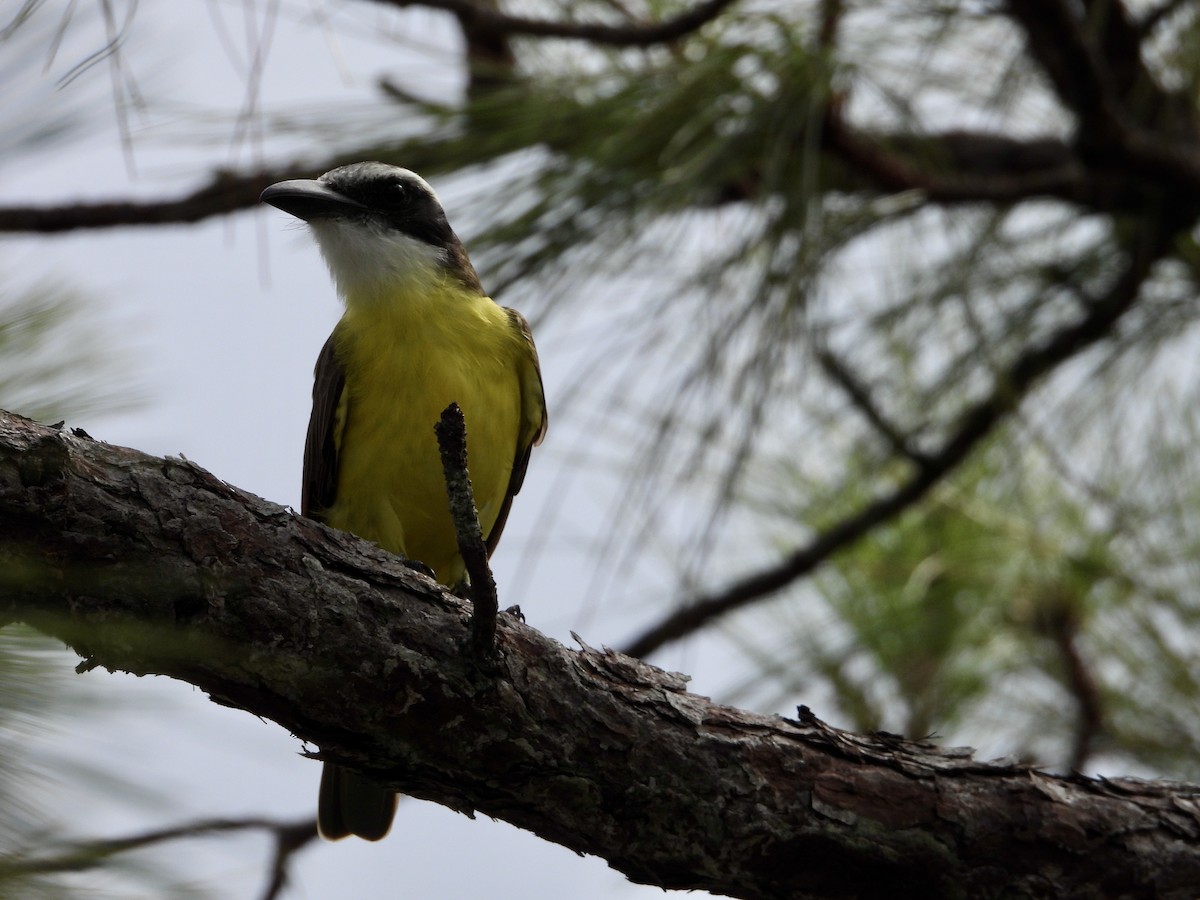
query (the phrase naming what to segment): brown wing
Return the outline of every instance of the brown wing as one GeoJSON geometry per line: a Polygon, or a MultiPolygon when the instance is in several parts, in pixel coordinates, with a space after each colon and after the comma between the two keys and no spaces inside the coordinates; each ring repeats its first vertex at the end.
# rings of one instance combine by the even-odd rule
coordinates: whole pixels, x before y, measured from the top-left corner
{"type": "Polygon", "coordinates": [[[521,336],[523,349],[527,352],[523,355],[520,375],[521,397],[521,425],[514,462],[505,498],[495,522],[486,540],[489,557],[498,543],[511,508],[513,497],[519,492],[524,480],[532,448],[541,442],[546,433],[548,422],[539,360],[528,323],[522,315],[513,309],[505,308],[512,326],[521,336]]]}
{"type": "Polygon", "coordinates": [[[313,405],[308,428],[304,455],[301,515],[323,521],[323,513],[333,505],[337,493],[338,453],[342,427],[344,423],[343,397],[345,385],[345,370],[336,356],[335,333],[327,340],[320,353],[315,368],[313,395],[313,405]]]}

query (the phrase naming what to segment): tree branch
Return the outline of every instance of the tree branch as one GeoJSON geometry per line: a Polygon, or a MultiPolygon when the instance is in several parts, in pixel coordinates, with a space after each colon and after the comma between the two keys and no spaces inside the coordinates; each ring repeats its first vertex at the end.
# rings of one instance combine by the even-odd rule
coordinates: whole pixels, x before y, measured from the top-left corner
{"type": "Polygon", "coordinates": [[[1081,319],[1060,329],[1039,345],[1030,347],[996,378],[991,393],[967,409],[938,451],[921,454],[922,463],[897,487],[841,520],[774,565],[752,574],[714,594],[682,604],[630,643],[624,652],[643,658],[666,644],[690,635],[722,616],[772,595],[808,574],[833,555],[918,502],[928,490],[952,472],[985,437],[1010,413],[1041,378],[1111,333],[1116,323],[1135,303],[1153,264],[1167,253],[1173,242],[1173,232],[1150,219],[1131,252],[1128,266],[1105,296],[1095,299],[1081,319]]]}
{"type": "Polygon", "coordinates": [[[868,188],[886,192],[919,191],[928,202],[946,206],[983,203],[1010,205],[1037,199],[1056,199],[1098,212],[1131,213],[1145,207],[1150,187],[1188,202],[1200,201],[1200,167],[1185,146],[1137,129],[1122,133],[1121,161],[1089,160],[1086,166],[1073,146],[1055,138],[1016,139],[984,133],[955,130],[921,136],[909,134],[884,134],[852,127],[842,117],[839,103],[832,104],[824,120],[822,140],[833,158],[849,167],[848,176],[832,188],[850,190],[868,188]],[[1130,179],[1131,166],[1144,180],[1130,179]]]}
{"type": "Polygon", "coordinates": [[[581,852],[597,854],[637,882],[750,898],[1017,896],[1189,898],[1200,878],[1200,786],[1050,776],[1021,765],[976,762],[962,750],[945,750],[883,734],[858,736],[826,726],[802,707],[798,721],[741,712],[684,692],[684,679],[611,651],[569,650],[507,615],[499,618],[496,673],[483,674],[462,648],[470,626],[467,605],[378,548],[235,489],[188,461],[150,457],[0,413],[0,616],[23,620],[72,644],[94,666],[178,677],[210,693],[215,701],[273,719],[335,760],[399,790],[469,813],[477,809],[581,852]]]}
{"type": "Polygon", "coordinates": [[[1143,39],[1150,36],[1157,27],[1192,2],[1192,0],[1164,0],[1160,5],[1146,12],[1144,16],[1136,25],[1143,39]]]}
{"type": "MultiPolygon", "coordinates": [[[[928,135],[866,131],[850,127],[833,112],[825,120],[825,146],[845,166],[823,187],[827,190],[881,192],[920,191],[929,202],[945,205],[985,202],[1011,204],[1038,199],[1058,199],[1100,212],[1132,212],[1146,204],[1146,183],[1156,184],[1178,204],[1200,202],[1200,165],[1187,149],[1138,130],[1124,136],[1127,160],[1119,166],[1083,166],[1068,143],[1052,138],[1015,139],[999,135],[957,130],[928,135]],[[1132,166],[1146,182],[1129,178],[1132,166]]],[[[123,200],[0,207],[0,233],[61,233],[69,230],[188,223],[256,207],[262,188],[277,181],[303,177],[369,156],[434,174],[445,169],[438,142],[425,140],[389,148],[369,147],[310,163],[283,164],[258,172],[217,172],[207,185],[173,198],[148,201],[123,200]]],[[[723,203],[757,198],[759,181],[752,169],[735,181],[711,191],[723,203]]],[[[554,151],[569,154],[572,148],[559,146],[554,151]]]]}
{"type": "Polygon", "coordinates": [[[559,38],[585,41],[600,45],[624,47],[647,47],[671,42],[687,36],[715,19],[737,0],[705,0],[677,16],[653,24],[631,23],[617,25],[531,18],[506,14],[497,9],[484,6],[474,0],[372,0],[377,3],[402,8],[421,6],[453,13],[464,28],[478,35],[485,31],[502,37],[517,36],[559,38]]]}
{"type": "Polygon", "coordinates": [[[497,588],[490,568],[469,474],[464,414],[457,403],[451,403],[443,412],[434,428],[438,443],[446,484],[451,518],[454,524],[459,552],[463,560],[469,581],[472,604],[471,646],[478,660],[484,660],[490,655],[494,645],[498,605],[497,588]]]}
{"type": "Polygon", "coordinates": [[[816,360],[828,377],[841,387],[853,406],[889,445],[892,452],[920,468],[929,464],[927,458],[916,446],[912,438],[891,422],[876,402],[867,386],[862,383],[847,364],[828,348],[822,347],[815,351],[816,360]]]}
{"type": "Polygon", "coordinates": [[[1069,759],[1069,767],[1074,771],[1083,771],[1091,756],[1097,737],[1102,734],[1105,726],[1104,706],[1100,689],[1079,646],[1079,624],[1076,611],[1062,606],[1045,611],[1042,627],[1059,654],[1064,670],[1065,685],[1075,700],[1077,708],[1077,723],[1069,759]]]}
{"type": "MultiPolygon", "coordinates": [[[[1051,197],[1104,213],[1140,210],[1151,191],[1174,202],[1200,202],[1200,162],[1193,151],[1197,138],[1195,109],[1189,98],[1173,95],[1156,82],[1140,53],[1145,26],[1132,20],[1124,3],[1091,1],[1083,6],[1058,0],[1006,0],[1005,13],[1025,30],[1032,58],[1043,67],[1062,102],[1080,115],[1081,129],[1070,143],[1053,138],[1014,139],[992,134],[952,131],[935,134],[892,133],[857,129],[844,122],[836,98],[821,129],[824,146],[841,166],[822,167],[829,181],[821,187],[828,191],[920,191],[928,201],[939,204],[1012,203],[1051,197]]],[[[97,202],[0,207],[0,233],[58,233],[76,229],[193,222],[255,206],[263,186],[366,157],[382,157],[427,173],[444,170],[446,157],[436,141],[421,140],[381,148],[376,145],[308,164],[279,165],[266,172],[215,172],[206,186],[176,197],[150,201],[116,200],[97,202]]],[[[512,82],[511,36],[572,38],[610,46],[651,46],[684,38],[728,11],[736,0],[707,0],[661,22],[610,24],[537,19],[503,13],[491,0],[371,0],[397,8],[418,5],[449,12],[457,18],[467,46],[473,91],[512,82]]],[[[761,180],[752,169],[725,185],[713,185],[708,195],[724,202],[758,198],[761,180]]],[[[840,3],[822,2],[818,27],[820,45],[830,53],[840,19],[840,3]]],[[[572,146],[555,146],[553,151],[571,155],[572,146]]],[[[1158,9],[1166,16],[1175,6],[1167,2],[1158,9]]],[[[484,126],[493,131],[494,117],[484,116],[484,126]]],[[[496,147],[497,156],[521,147],[496,147]]]]}
{"type": "Polygon", "coordinates": [[[122,837],[78,842],[49,854],[39,854],[5,851],[6,858],[0,857],[0,886],[7,880],[38,875],[85,871],[103,865],[117,855],[172,841],[249,830],[266,831],[274,837],[276,845],[267,886],[262,896],[263,900],[274,900],[287,882],[287,867],[293,855],[317,837],[316,819],[310,818],[293,822],[283,822],[270,819],[251,818],[247,819],[209,819],[122,837]]]}
{"type": "Polygon", "coordinates": [[[0,232],[61,233],[69,230],[169,224],[189,224],[257,205],[263,188],[277,181],[298,176],[294,168],[251,173],[216,172],[208,184],[190,192],[173,198],[149,201],[115,200],[90,203],[68,203],[53,205],[0,207],[0,232]]]}
{"type": "Polygon", "coordinates": [[[1092,42],[1081,12],[1068,0],[1007,0],[1006,10],[1025,32],[1030,53],[1046,74],[1062,102],[1080,117],[1081,131],[1102,142],[1120,131],[1123,114],[1116,85],[1092,42]]]}
{"type": "Polygon", "coordinates": [[[1193,149],[1200,134],[1193,98],[1163,88],[1145,62],[1142,44],[1145,37],[1121,0],[1089,0],[1081,6],[1060,0],[1007,0],[1007,11],[1024,30],[1032,56],[1045,71],[1061,101],[1079,115],[1079,128],[1074,139],[1081,160],[1090,167],[1125,169],[1164,191],[1164,197],[1181,188],[1193,196],[1200,181],[1200,167],[1193,149]]]}

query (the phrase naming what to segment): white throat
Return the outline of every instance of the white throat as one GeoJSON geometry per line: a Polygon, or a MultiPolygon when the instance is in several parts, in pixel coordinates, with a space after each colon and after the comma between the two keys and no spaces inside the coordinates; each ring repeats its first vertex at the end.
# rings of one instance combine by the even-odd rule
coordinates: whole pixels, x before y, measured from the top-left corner
{"type": "Polygon", "coordinates": [[[329,219],[311,222],[311,229],[332,275],[339,294],[345,302],[370,302],[372,298],[392,296],[411,287],[424,286],[442,281],[446,276],[444,251],[414,237],[373,222],[329,219]]]}

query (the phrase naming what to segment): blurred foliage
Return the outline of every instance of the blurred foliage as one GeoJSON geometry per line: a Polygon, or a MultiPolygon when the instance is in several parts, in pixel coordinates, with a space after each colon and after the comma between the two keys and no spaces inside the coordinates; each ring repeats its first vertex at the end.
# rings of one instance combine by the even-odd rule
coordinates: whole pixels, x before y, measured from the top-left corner
{"type": "Polygon", "coordinates": [[[13,624],[0,629],[0,881],[0,897],[34,900],[81,897],[126,896],[133,885],[146,896],[197,897],[202,895],[171,876],[163,864],[128,854],[84,853],[71,839],[82,822],[62,819],[64,809],[86,809],[88,793],[119,794],[134,802],[147,799],[149,789],[116,773],[95,766],[68,741],[54,740],[80,719],[108,714],[120,708],[112,693],[101,685],[81,682],[71,668],[76,658],[58,643],[26,627],[13,624]],[[74,793],[76,804],[62,803],[64,790],[74,793]]]}
{"type": "Polygon", "coordinates": [[[6,877],[6,864],[23,856],[21,849],[28,841],[46,837],[53,827],[39,801],[39,787],[44,791],[48,779],[54,779],[44,761],[35,759],[25,750],[26,740],[52,723],[67,695],[62,689],[63,653],[53,653],[54,642],[26,628],[11,626],[0,629],[0,751],[0,894],[16,897],[68,897],[64,887],[49,877],[34,874],[21,877],[6,877]]]}
{"type": "MultiPolygon", "coordinates": [[[[0,628],[0,896],[19,898],[79,897],[80,883],[70,873],[89,867],[81,864],[64,870],[28,868],[30,858],[50,858],[71,848],[65,837],[73,829],[51,811],[64,809],[60,800],[48,801],[69,785],[130,795],[130,785],[88,765],[86,755],[45,749],[46,737],[62,730],[76,716],[101,714],[115,704],[109,694],[79,685],[71,668],[76,658],[57,643],[21,625],[0,628]]],[[[0,407],[48,423],[100,412],[132,408],[141,398],[113,351],[114,343],[105,340],[84,310],[82,298],[62,288],[43,283],[27,290],[9,289],[0,294],[0,407]]],[[[167,886],[171,882],[155,869],[124,857],[115,864],[144,884],[167,886]]]]}
{"type": "MultiPolygon", "coordinates": [[[[587,51],[572,64],[549,54],[526,66],[522,82],[463,108],[440,109],[415,158],[435,171],[498,169],[504,190],[488,179],[471,207],[482,225],[469,241],[489,276],[547,319],[582,316],[596,335],[561,398],[594,411],[596,461],[617,456],[604,439],[640,447],[634,484],[614,505],[611,522],[636,553],[672,529],[678,579],[685,597],[774,558],[893,484],[904,466],[816,360],[830,353],[861,380],[873,403],[917,449],[931,447],[1014,358],[1078,316],[1088,294],[1102,294],[1124,265],[1122,243],[1136,224],[1046,200],[1009,208],[936,208],[921,200],[845,189],[838,166],[819,146],[819,111],[832,90],[853,89],[857,123],[919,135],[979,120],[990,131],[1055,136],[1069,132],[1070,118],[1036,75],[1015,28],[984,5],[888,4],[848,5],[839,55],[816,46],[814,4],[743,6],[675,52],[587,51]],[[796,500],[785,516],[755,517],[755,509],[796,500]]],[[[803,701],[856,727],[939,735],[1065,767],[1086,715],[1070,668],[1085,665],[1101,714],[1082,759],[1105,767],[1195,777],[1200,725],[1195,577],[1198,474],[1187,450],[1195,445],[1196,248],[1187,245],[1157,272],[1118,333],[1068,366],[1027,402],[1020,424],[1006,428],[927,501],[839,557],[813,580],[730,629],[758,671],[735,694],[772,709],[803,701]],[[792,621],[784,648],[763,643],[792,621]],[[1060,636],[1068,624],[1074,662],[1060,636]]],[[[1197,16],[1186,8],[1153,39],[1164,84],[1194,85],[1200,75],[1197,16]]],[[[415,148],[402,142],[393,158],[407,164],[415,148]]]]}
{"type": "Polygon", "coordinates": [[[43,283],[26,290],[0,290],[0,400],[0,407],[48,424],[82,416],[132,409],[144,398],[124,369],[117,338],[100,334],[97,325],[89,320],[84,301],[78,294],[52,283],[43,283]]]}
{"type": "MultiPolygon", "coordinates": [[[[130,785],[111,773],[88,765],[86,753],[48,749],[47,737],[61,732],[76,717],[101,714],[116,707],[111,693],[82,685],[71,670],[77,658],[55,641],[19,624],[0,627],[0,896],[18,898],[80,897],[82,883],[68,870],[27,868],[30,858],[49,858],[72,847],[66,838],[73,826],[55,816],[64,809],[60,794],[70,785],[131,796],[130,785]]],[[[122,358],[120,341],[104,331],[90,311],[90,298],[50,279],[30,285],[7,279],[0,283],[0,407],[45,423],[134,408],[143,398],[122,358]]],[[[73,132],[73,119],[29,114],[6,119],[13,125],[0,140],[0,153],[8,161],[33,154],[73,132]]],[[[116,865],[157,891],[171,884],[159,871],[132,860],[119,860],[116,865]]],[[[37,4],[28,3],[0,35],[0,47],[37,4]]],[[[0,56],[0,74],[11,66],[31,63],[29,52],[0,56]]],[[[92,896],[103,896],[92,878],[89,889],[92,896]]],[[[6,557],[0,564],[13,565],[6,557]]]]}
{"type": "Polygon", "coordinates": [[[50,80],[30,84],[25,76],[28,72],[48,69],[62,41],[66,25],[74,17],[82,28],[95,27],[99,9],[91,4],[76,10],[76,3],[63,10],[44,0],[21,0],[0,8],[0,83],[27,85],[21,90],[9,90],[0,97],[0,114],[6,125],[0,132],[0,165],[30,159],[54,146],[79,137],[85,128],[97,121],[97,106],[78,94],[60,91],[50,80]]]}
{"type": "MultiPolygon", "coordinates": [[[[1025,421],[1009,427],[926,500],[837,557],[808,584],[765,607],[726,632],[757,667],[733,692],[734,700],[776,708],[792,703],[827,704],[850,727],[980,745],[986,750],[1064,767],[1081,732],[1084,700],[1100,709],[1086,753],[1107,769],[1200,779],[1200,641],[1200,605],[1194,589],[1200,577],[1200,463],[1193,451],[1200,436],[1195,389],[1190,400],[1140,421],[1137,442],[1085,445],[1069,459],[1025,421]],[[1093,683],[1082,687],[1072,679],[1075,659],[1093,683]]],[[[827,488],[783,458],[761,475],[754,507],[779,530],[832,516],[827,488]]],[[[1122,422],[1129,411],[1118,408],[1112,418],[1122,422]]]]}
{"type": "MultiPolygon", "coordinates": [[[[1020,33],[994,7],[847,4],[837,51],[817,44],[816,4],[742,6],[674,52],[589,51],[574,68],[555,57],[528,65],[523,82],[453,114],[457,135],[427,149],[449,171],[500,159],[505,190],[481,189],[476,205],[481,266],[541,316],[582,318],[595,334],[565,394],[592,430],[596,460],[636,448],[631,486],[614,501],[610,522],[632,559],[672,541],[680,603],[771,561],[896,484],[908,467],[822,361],[831,357],[863,387],[874,408],[916,450],[932,450],[1017,357],[1073,321],[1119,277],[1137,221],[1044,199],[1012,206],[934,206],[919,196],[887,196],[852,186],[820,140],[820,110],[833,91],[852,93],[851,121],[878,134],[929,134],[979,121],[986,132],[1055,137],[1069,132],[1072,117],[1033,72],[1020,33]]],[[[1153,272],[1140,302],[1113,335],[1061,369],[1023,404],[1020,414],[926,500],[829,563],[814,579],[726,629],[757,670],[734,694],[771,709],[801,702],[845,724],[972,743],[1060,767],[1076,764],[1195,778],[1200,726],[1196,568],[1200,475],[1187,450],[1195,445],[1196,249],[1190,239],[1153,272]]],[[[1197,17],[1189,11],[1155,32],[1164,84],[1194,84],[1200,75],[1197,17]]]]}

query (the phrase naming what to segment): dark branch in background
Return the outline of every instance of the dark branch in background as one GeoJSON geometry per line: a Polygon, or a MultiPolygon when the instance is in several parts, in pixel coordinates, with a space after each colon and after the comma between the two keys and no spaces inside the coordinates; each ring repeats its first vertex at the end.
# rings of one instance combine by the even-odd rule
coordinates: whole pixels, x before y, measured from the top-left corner
{"type": "Polygon", "coordinates": [[[653,24],[632,23],[616,25],[531,18],[509,15],[471,0],[372,0],[377,3],[402,8],[420,6],[452,12],[466,31],[468,27],[477,35],[486,32],[505,37],[518,36],[568,39],[615,47],[646,47],[673,42],[698,30],[734,4],[737,0],[707,0],[672,18],[653,24]]]}
{"type": "MultiPolygon", "coordinates": [[[[465,65],[468,76],[467,96],[469,100],[478,100],[490,91],[512,83],[517,69],[517,57],[512,45],[511,33],[496,29],[477,15],[475,9],[470,12],[456,12],[455,17],[463,38],[465,65]]],[[[498,0],[481,0],[490,12],[498,13],[498,0]]]]}
{"type": "Polygon", "coordinates": [[[1143,39],[1149,36],[1158,25],[1182,9],[1192,4],[1195,0],[1167,0],[1157,7],[1149,11],[1137,25],[1138,30],[1143,39]]]}
{"type": "MultiPolygon", "coordinates": [[[[909,134],[868,132],[849,127],[834,111],[827,119],[824,132],[827,149],[848,166],[825,187],[832,191],[920,191],[926,200],[943,204],[988,202],[1009,203],[1048,198],[1068,201],[1099,212],[1135,212],[1146,200],[1144,187],[1129,178],[1129,165],[1152,170],[1178,203],[1200,202],[1200,166],[1181,147],[1137,134],[1130,136],[1130,163],[1125,166],[1083,168],[1070,145],[1053,138],[1019,140],[992,134],[958,131],[915,137],[909,134]],[[938,160],[935,167],[917,160],[938,160]]],[[[0,233],[59,233],[78,229],[190,223],[259,206],[260,191],[270,183],[296,177],[307,177],[369,155],[433,174],[445,170],[436,142],[425,141],[345,153],[312,163],[284,165],[253,173],[218,173],[209,184],[174,199],[155,201],[114,201],[0,208],[0,233]]],[[[751,174],[713,191],[725,203],[758,198],[758,179],[751,174]]]]}
{"type": "Polygon", "coordinates": [[[276,900],[288,883],[288,865],[293,855],[318,836],[315,820],[310,819],[299,821],[291,825],[282,825],[273,830],[275,845],[270,878],[261,896],[261,900],[276,900]]]}
{"type": "Polygon", "coordinates": [[[878,433],[887,441],[893,452],[915,464],[919,469],[929,466],[929,459],[913,446],[911,439],[889,421],[879,408],[867,387],[860,382],[855,374],[830,350],[822,348],[815,351],[816,357],[826,375],[843,389],[852,404],[878,433]]]}
{"type": "Polygon", "coordinates": [[[884,524],[920,500],[926,492],[956,468],[968,455],[1021,401],[1036,382],[1073,357],[1109,335],[1116,322],[1134,305],[1154,263],[1170,251],[1175,231],[1163,230],[1161,223],[1151,217],[1138,237],[1125,270],[1106,295],[1093,300],[1087,314],[1074,324],[1062,327],[1040,345],[1028,349],[996,378],[991,393],[964,412],[952,434],[937,451],[923,456],[926,462],[901,485],[820,534],[774,566],[759,571],[713,595],[702,597],[675,610],[635,639],[624,651],[641,658],[670,642],[693,633],[722,616],[768,596],[804,577],[835,553],[853,544],[874,528],[884,524]]]}
{"type": "Polygon", "coordinates": [[[276,846],[272,862],[271,875],[261,900],[275,900],[287,882],[287,867],[295,853],[317,837],[316,822],[311,818],[290,822],[256,818],[244,819],[212,819],[142,833],[126,837],[79,842],[43,856],[9,851],[0,860],[0,887],[6,880],[71,872],[82,872],[105,864],[118,855],[176,840],[196,838],[249,830],[264,831],[272,835],[276,846]]]}
{"type": "Polygon", "coordinates": [[[457,403],[451,403],[443,412],[435,428],[447,489],[450,512],[455,529],[458,546],[470,583],[470,596],[473,604],[472,619],[472,648],[477,660],[487,656],[493,651],[498,610],[497,588],[490,567],[469,477],[465,422],[463,414],[457,403]]]}
{"type": "Polygon", "coordinates": [[[211,217],[258,205],[261,190],[278,180],[297,176],[294,168],[244,174],[217,172],[207,185],[174,199],[151,201],[113,201],[93,203],[72,203],[54,206],[0,207],[0,232],[59,233],[76,229],[195,223],[211,217]]]}
{"type": "Polygon", "coordinates": [[[1082,772],[1091,756],[1096,738],[1104,729],[1103,704],[1099,687],[1078,644],[1080,625],[1077,612],[1064,603],[1044,611],[1039,622],[1039,627],[1055,646],[1063,665],[1065,683],[1077,705],[1077,724],[1069,756],[1069,766],[1072,771],[1082,772]]]}
{"type": "MultiPolygon", "coordinates": [[[[694,33],[732,6],[737,0],[708,0],[677,16],[657,23],[604,24],[536,19],[506,14],[491,6],[463,0],[371,0],[376,3],[403,8],[421,6],[453,13],[465,38],[473,94],[509,81],[515,62],[509,39],[514,36],[573,39],[609,46],[646,47],[673,42],[694,33]]],[[[157,201],[121,201],[0,208],[0,232],[56,233],[76,229],[197,222],[209,217],[255,206],[262,189],[272,183],[292,177],[306,176],[363,158],[362,153],[354,152],[307,166],[275,167],[272,171],[240,174],[218,171],[207,186],[176,199],[157,201]]],[[[409,158],[402,163],[428,172],[434,167],[409,158]]],[[[379,155],[376,147],[369,155],[379,155]]]]}
{"type": "Polygon", "coordinates": [[[820,11],[820,25],[817,31],[817,46],[823,51],[830,52],[836,47],[839,27],[844,13],[844,5],[843,0],[821,0],[820,11]]]}
{"type": "Polygon", "coordinates": [[[1108,143],[1120,128],[1122,115],[1118,102],[1117,89],[1099,56],[1085,32],[1085,23],[1076,13],[1076,5],[1062,0],[1007,0],[1007,10],[1025,31],[1030,54],[1049,78],[1059,99],[1080,117],[1080,132],[1088,138],[1108,143]]]}
{"type": "Polygon", "coordinates": [[[94,666],[179,678],[209,693],[217,702],[274,720],[339,764],[349,765],[391,788],[465,812],[479,810],[579,852],[596,854],[637,882],[757,900],[854,896],[866,900],[992,896],[1135,897],[1192,900],[1200,875],[1200,786],[1046,775],[1025,765],[977,762],[966,749],[942,749],[884,734],[857,735],[829,727],[809,713],[796,720],[743,712],[686,692],[683,678],[611,651],[569,650],[510,616],[498,620],[496,670],[485,678],[462,648],[471,628],[466,605],[379,548],[235,489],[189,461],[151,457],[0,414],[0,618],[15,618],[69,642],[94,666]]]}
{"type": "Polygon", "coordinates": [[[1194,99],[1165,89],[1146,66],[1142,46],[1143,36],[1124,3],[1114,0],[1088,0],[1081,8],[1060,0],[1008,0],[1007,9],[1025,32],[1031,54],[1048,75],[1061,101],[1081,118],[1075,140],[1083,163],[1131,167],[1155,184],[1169,179],[1194,186],[1200,173],[1194,150],[1199,135],[1194,99]]]}
{"type": "Polygon", "coordinates": [[[832,156],[851,170],[841,183],[831,184],[832,190],[853,190],[868,187],[886,192],[918,191],[926,201],[943,205],[986,203],[1008,205],[1045,198],[1061,200],[1098,212],[1135,213],[1145,207],[1147,186],[1130,178],[1131,166],[1150,174],[1182,202],[1200,201],[1200,165],[1190,158],[1186,145],[1133,131],[1124,134],[1123,162],[1105,161],[1085,167],[1071,145],[1054,138],[1015,139],[982,133],[951,131],[924,136],[879,134],[852,127],[842,118],[840,101],[832,103],[823,123],[823,143],[832,156]]]}
{"type": "MultiPolygon", "coordinates": [[[[1084,0],[1087,21],[1077,21],[1076,27],[1085,41],[1089,35],[1098,35],[1099,41],[1094,55],[1097,69],[1088,73],[1093,79],[1107,78],[1113,84],[1115,96],[1122,105],[1128,106],[1130,100],[1143,100],[1148,96],[1160,99],[1167,94],[1146,66],[1142,56],[1141,35],[1125,0],[1084,0]]],[[[1138,106],[1130,110],[1122,110],[1133,115],[1158,112],[1138,106]]],[[[1156,116],[1141,120],[1149,125],[1154,125],[1156,116]]]]}

